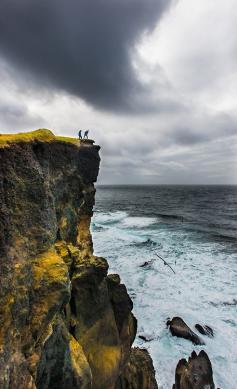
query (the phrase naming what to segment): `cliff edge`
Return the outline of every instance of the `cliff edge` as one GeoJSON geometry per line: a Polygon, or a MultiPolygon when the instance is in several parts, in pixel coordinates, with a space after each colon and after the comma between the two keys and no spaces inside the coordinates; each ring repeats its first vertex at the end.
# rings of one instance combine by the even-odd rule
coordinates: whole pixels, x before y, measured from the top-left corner
{"type": "Polygon", "coordinates": [[[108,265],[106,259],[93,256],[93,245],[90,230],[90,223],[93,212],[95,192],[94,183],[97,178],[100,163],[99,146],[94,146],[92,141],[80,142],[73,138],[56,137],[48,130],[40,130],[30,133],[0,136],[0,300],[0,389],[72,389],[76,388],[111,389],[157,389],[152,362],[146,350],[130,349],[136,334],[136,320],[132,313],[132,302],[118,275],[107,275],[108,265]]]}

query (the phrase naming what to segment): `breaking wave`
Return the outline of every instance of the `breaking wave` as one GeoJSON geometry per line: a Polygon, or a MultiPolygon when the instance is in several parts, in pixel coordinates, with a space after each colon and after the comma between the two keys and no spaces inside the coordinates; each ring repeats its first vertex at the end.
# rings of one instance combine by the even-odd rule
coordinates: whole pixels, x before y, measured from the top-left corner
{"type": "Polygon", "coordinates": [[[108,258],[111,272],[119,273],[129,292],[134,303],[134,313],[138,320],[138,336],[134,344],[148,349],[152,356],[160,389],[170,389],[173,383],[177,361],[182,358],[187,358],[193,350],[193,345],[187,341],[170,336],[165,324],[167,317],[180,316],[192,327],[197,323],[205,323],[214,329],[215,335],[213,339],[207,337],[205,348],[212,362],[216,386],[225,389],[235,389],[237,380],[237,351],[236,347],[237,329],[237,312],[236,307],[237,285],[237,268],[235,239],[237,230],[237,218],[233,220],[232,215],[237,215],[237,191],[233,189],[212,193],[214,189],[190,188],[186,189],[152,188],[144,187],[144,190],[116,190],[117,195],[115,207],[114,198],[115,190],[97,189],[97,207],[94,214],[92,229],[95,254],[108,258]],[[158,259],[154,260],[154,251],[172,266],[174,273],[158,259]],[[216,204],[222,204],[222,210],[214,204],[216,198],[216,204]],[[211,194],[212,198],[205,198],[211,194]],[[148,342],[143,338],[150,338],[148,342]],[[201,192],[202,202],[199,197],[201,192]]]}

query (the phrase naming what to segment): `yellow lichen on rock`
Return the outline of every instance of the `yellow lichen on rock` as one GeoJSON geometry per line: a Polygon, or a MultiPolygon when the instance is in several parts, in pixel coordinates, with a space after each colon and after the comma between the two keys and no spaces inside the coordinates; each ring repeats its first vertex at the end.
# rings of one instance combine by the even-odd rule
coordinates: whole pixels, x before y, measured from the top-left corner
{"type": "Polygon", "coordinates": [[[112,387],[120,373],[121,367],[122,354],[120,341],[114,317],[112,309],[108,307],[107,311],[103,313],[103,316],[92,326],[86,329],[85,325],[83,331],[79,327],[75,334],[76,338],[79,339],[84,351],[91,368],[93,377],[93,389],[109,388],[112,387]],[[81,332],[84,332],[82,336],[81,332]]]}
{"type": "Polygon", "coordinates": [[[81,346],[76,340],[73,336],[71,336],[69,345],[70,349],[70,356],[72,367],[75,373],[75,376],[77,373],[78,378],[80,381],[80,388],[83,389],[87,389],[91,387],[92,387],[92,375],[90,366],[88,362],[81,346]],[[81,376],[85,379],[81,382],[81,376]]]}
{"type": "MultiPolygon", "coordinates": [[[[94,146],[92,141],[83,141],[73,138],[55,136],[50,130],[43,129],[23,134],[0,135],[0,257],[1,263],[0,286],[0,389],[79,389],[121,389],[117,384],[118,380],[124,373],[129,360],[131,347],[136,331],[136,321],[131,312],[132,302],[118,276],[107,276],[108,264],[104,258],[94,256],[90,226],[94,203],[95,191],[94,184],[97,178],[100,163],[99,146],[94,146]]],[[[134,374],[129,370],[128,378],[134,380],[139,378],[139,363],[134,374]]],[[[137,388],[132,381],[131,388],[137,388]]]]}
{"type": "Polygon", "coordinates": [[[35,339],[38,339],[42,334],[46,327],[60,308],[68,302],[70,298],[70,280],[67,266],[61,257],[57,253],[55,249],[51,247],[51,249],[43,253],[36,258],[32,260],[33,286],[35,303],[32,308],[31,317],[31,330],[35,339]]]}
{"type": "Polygon", "coordinates": [[[93,247],[91,235],[90,230],[90,225],[91,219],[90,217],[86,215],[82,215],[79,222],[77,230],[78,231],[77,238],[77,242],[78,246],[81,251],[81,255],[84,257],[87,257],[93,254],[93,247]]]}
{"type": "Polygon", "coordinates": [[[68,270],[64,262],[60,256],[59,256],[54,248],[53,248],[41,254],[36,258],[32,260],[33,267],[34,285],[35,289],[42,287],[42,283],[46,283],[48,284],[53,283],[68,284],[69,279],[68,274],[68,270]]]}
{"type": "Polygon", "coordinates": [[[92,367],[93,375],[94,379],[93,380],[93,389],[99,389],[102,387],[110,389],[114,389],[114,384],[120,370],[121,354],[121,348],[118,346],[107,346],[99,344],[95,348],[95,349],[91,351],[87,357],[89,362],[92,367]]]}
{"type": "Polygon", "coordinates": [[[68,246],[66,242],[64,241],[57,241],[55,244],[55,249],[57,253],[63,260],[67,266],[69,271],[72,264],[73,258],[71,254],[68,246]]]}

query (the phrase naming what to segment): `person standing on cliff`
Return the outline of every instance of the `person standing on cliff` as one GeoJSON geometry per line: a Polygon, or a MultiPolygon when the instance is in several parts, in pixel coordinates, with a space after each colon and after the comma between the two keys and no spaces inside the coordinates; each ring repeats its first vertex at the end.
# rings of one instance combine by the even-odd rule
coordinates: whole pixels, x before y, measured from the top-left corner
{"type": "Polygon", "coordinates": [[[78,135],[80,141],[82,138],[82,130],[79,130],[78,135]]]}
{"type": "Polygon", "coordinates": [[[86,130],[84,134],[84,139],[88,139],[89,130],[86,130]]]}

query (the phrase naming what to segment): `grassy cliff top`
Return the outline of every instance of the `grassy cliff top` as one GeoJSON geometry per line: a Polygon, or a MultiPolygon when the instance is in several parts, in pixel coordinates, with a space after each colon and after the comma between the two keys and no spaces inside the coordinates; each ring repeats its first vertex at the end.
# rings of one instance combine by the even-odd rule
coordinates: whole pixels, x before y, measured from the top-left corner
{"type": "Polygon", "coordinates": [[[56,141],[60,141],[80,146],[80,142],[79,139],[75,138],[59,136],[55,136],[50,130],[46,129],[39,129],[31,132],[20,133],[14,134],[0,134],[0,148],[2,148],[14,143],[25,142],[39,141],[46,142],[56,141]]]}

